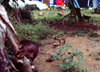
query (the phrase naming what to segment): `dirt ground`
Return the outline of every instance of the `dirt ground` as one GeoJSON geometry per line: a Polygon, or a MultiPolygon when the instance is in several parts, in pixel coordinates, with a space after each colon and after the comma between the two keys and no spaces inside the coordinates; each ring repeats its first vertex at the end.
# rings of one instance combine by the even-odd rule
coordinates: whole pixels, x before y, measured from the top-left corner
{"type": "MultiPolygon", "coordinates": [[[[70,37],[71,36],[66,37],[66,43],[72,43],[72,48],[74,48],[78,49],[82,51],[84,51],[84,55],[85,61],[83,62],[84,66],[82,67],[89,68],[89,72],[100,72],[100,60],[97,60],[93,58],[95,54],[96,55],[99,57],[100,57],[100,55],[98,53],[100,50],[100,37],[96,37],[92,38],[87,36],[80,36],[74,35],[76,36],[70,37]],[[88,52],[87,50],[88,48],[88,52]]],[[[46,58],[47,60],[51,54],[55,52],[55,49],[52,43],[53,43],[54,39],[53,37],[46,37],[48,38],[41,40],[45,42],[45,43],[49,41],[51,43],[49,44],[45,44],[44,46],[40,46],[39,49],[39,53],[36,59],[35,59],[34,63],[37,68],[39,72],[63,72],[63,71],[60,67],[61,61],[55,60],[51,62],[46,62],[46,58]],[[49,53],[46,52],[50,51],[49,52],[49,53]]],[[[76,25],[69,25],[71,26],[66,25],[64,26],[60,25],[56,25],[54,26],[55,30],[55,34],[56,33],[59,31],[65,31],[65,29],[67,33],[71,33],[75,30],[80,30],[84,29],[88,30],[92,30],[99,34],[100,36],[100,27],[96,25],[88,25],[90,26],[84,25],[80,26],[76,25]]]]}

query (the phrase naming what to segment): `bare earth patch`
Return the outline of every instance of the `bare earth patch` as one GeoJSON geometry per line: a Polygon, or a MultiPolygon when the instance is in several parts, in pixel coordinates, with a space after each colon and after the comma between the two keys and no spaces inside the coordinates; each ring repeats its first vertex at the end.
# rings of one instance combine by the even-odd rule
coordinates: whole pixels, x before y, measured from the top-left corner
{"type": "MultiPolygon", "coordinates": [[[[84,55],[85,61],[83,62],[84,66],[82,67],[89,68],[89,72],[100,72],[100,60],[95,60],[94,57],[95,57],[94,55],[98,56],[99,58],[100,56],[98,53],[100,50],[100,37],[97,37],[91,38],[87,36],[83,36],[79,37],[81,36],[76,36],[72,37],[68,36],[67,38],[66,36],[66,43],[72,43],[72,48],[74,48],[78,49],[82,51],[84,51],[84,55]]],[[[61,62],[57,60],[55,60],[51,62],[46,62],[46,58],[47,60],[51,54],[55,52],[55,49],[52,43],[53,43],[54,40],[52,36],[51,38],[44,39],[43,41],[48,42],[48,41],[52,44],[45,44],[44,46],[40,46],[39,49],[39,53],[37,57],[34,62],[34,63],[37,68],[39,72],[61,72],[63,71],[60,67],[61,62]],[[47,53],[49,50],[49,54],[47,53]]],[[[70,33],[74,31],[75,30],[81,30],[85,28],[86,30],[90,30],[91,29],[98,33],[100,36],[100,33],[99,26],[66,26],[56,25],[55,28],[55,32],[60,31],[58,30],[62,31],[61,30],[63,31],[66,30],[68,34],[69,31],[70,33]]]]}

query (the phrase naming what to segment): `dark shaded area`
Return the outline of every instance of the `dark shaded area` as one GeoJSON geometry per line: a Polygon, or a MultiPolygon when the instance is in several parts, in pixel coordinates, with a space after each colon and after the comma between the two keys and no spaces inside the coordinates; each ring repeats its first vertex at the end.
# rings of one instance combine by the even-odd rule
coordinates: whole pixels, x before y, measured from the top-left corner
{"type": "MultiPolygon", "coordinates": [[[[81,25],[73,24],[70,25],[66,24],[63,26],[63,24],[56,24],[54,27],[54,29],[58,29],[60,31],[64,30],[68,32],[72,31],[70,32],[77,30],[81,31],[82,30],[86,29],[88,31],[92,30],[95,31],[100,30],[100,25],[96,25],[92,24],[93,25],[89,24],[91,25],[83,25],[79,24],[81,25]]],[[[51,29],[53,26],[50,25],[51,29]]]]}
{"type": "Polygon", "coordinates": [[[11,0],[3,0],[3,2],[1,4],[7,9],[11,9],[13,8],[9,5],[9,1],[11,0]]]}

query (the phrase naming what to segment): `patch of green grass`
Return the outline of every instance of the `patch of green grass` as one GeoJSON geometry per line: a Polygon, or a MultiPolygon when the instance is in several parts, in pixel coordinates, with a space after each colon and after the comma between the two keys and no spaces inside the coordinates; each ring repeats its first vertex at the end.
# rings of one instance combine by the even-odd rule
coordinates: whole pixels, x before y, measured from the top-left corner
{"type": "Polygon", "coordinates": [[[46,44],[44,43],[46,42],[42,41],[39,43],[43,46],[46,44]]]}
{"type": "Polygon", "coordinates": [[[37,24],[33,26],[34,25],[29,24],[23,25],[25,24],[15,25],[14,26],[14,27],[17,33],[19,40],[26,39],[31,40],[37,43],[38,43],[40,39],[46,38],[48,35],[52,35],[53,33],[53,29],[54,31],[53,27],[51,30],[48,25],[45,25],[41,22],[37,24]]]}
{"type": "Polygon", "coordinates": [[[84,29],[80,31],[78,30],[74,30],[73,33],[74,35],[83,36],[89,32],[85,29],[84,29]]]}
{"type": "MultiPolygon", "coordinates": [[[[58,13],[62,14],[62,12],[60,9],[59,11],[55,10],[49,11],[50,10],[46,11],[33,11],[31,15],[31,16],[33,19],[34,20],[38,23],[39,21],[43,21],[43,20],[45,17],[48,24],[52,24],[58,21],[63,18],[62,16],[58,16],[58,13]],[[37,14],[41,12],[44,12],[46,14],[42,16],[37,16],[39,15],[37,14]]],[[[85,9],[81,9],[81,14],[88,15],[86,16],[91,16],[90,20],[89,20],[91,24],[93,21],[93,24],[100,24],[100,20],[98,19],[100,19],[100,15],[98,14],[91,14],[95,11],[93,10],[85,9]]],[[[68,9],[69,10],[64,10],[64,15],[68,15],[66,14],[70,13],[70,10],[68,9]]],[[[69,17],[67,17],[65,18],[64,19],[65,24],[66,22],[67,24],[68,18],[69,17]]],[[[62,24],[63,22],[64,21],[61,21],[57,24],[62,24]]],[[[77,20],[78,22],[78,17],[77,20]]]]}
{"type": "Polygon", "coordinates": [[[56,35],[56,37],[59,37],[64,36],[65,33],[61,31],[59,31],[56,35]]]}
{"type": "Polygon", "coordinates": [[[83,9],[82,8],[81,13],[87,15],[87,16],[91,16],[90,21],[91,24],[92,22],[93,20],[93,24],[100,24],[100,14],[92,14],[94,11],[95,10],[83,9]]]}
{"type": "Polygon", "coordinates": [[[90,56],[92,56],[91,52],[89,55],[90,56]]]}
{"type": "MultiPolygon", "coordinates": [[[[33,11],[31,15],[33,19],[34,20],[38,23],[40,21],[42,21],[43,22],[43,19],[46,18],[46,21],[45,19],[44,23],[45,21],[49,24],[52,24],[58,21],[63,18],[62,16],[58,16],[58,13],[62,14],[62,11],[52,10],[54,11],[33,11]],[[45,14],[42,16],[38,16],[38,15],[40,12],[44,12],[45,14]]],[[[70,11],[71,10],[64,10],[64,15],[67,15],[70,11]]],[[[64,20],[66,24],[67,19],[68,20],[67,16],[64,20]]],[[[57,24],[62,24],[64,22],[62,21],[61,21],[57,24]]]]}
{"type": "Polygon", "coordinates": [[[47,44],[51,44],[50,40],[49,42],[48,40],[47,44]]]}
{"type": "Polygon", "coordinates": [[[96,55],[93,55],[93,59],[98,60],[100,60],[100,57],[96,55]]]}
{"type": "Polygon", "coordinates": [[[96,34],[93,30],[90,30],[90,33],[87,35],[90,37],[99,37],[100,36],[97,32],[96,34]]]}
{"type": "Polygon", "coordinates": [[[93,54],[93,57],[92,58],[96,60],[100,60],[100,51],[98,51],[97,54],[93,54]]]}
{"type": "Polygon", "coordinates": [[[86,49],[87,52],[89,52],[89,49],[86,49]]]}
{"type": "Polygon", "coordinates": [[[99,42],[99,39],[94,40],[98,42],[99,42]]]}

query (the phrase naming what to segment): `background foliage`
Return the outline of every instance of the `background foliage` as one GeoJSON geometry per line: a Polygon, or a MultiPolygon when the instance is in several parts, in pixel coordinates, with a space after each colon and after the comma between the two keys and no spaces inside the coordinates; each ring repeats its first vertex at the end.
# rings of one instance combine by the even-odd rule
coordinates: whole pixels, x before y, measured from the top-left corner
{"type": "Polygon", "coordinates": [[[14,25],[14,27],[17,32],[17,33],[19,40],[26,39],[31,40],[37,43],[38,43],[40,39],[46,38],[48,35],[52,35],[53,33],[53,29],[54,31],[53,27],[51,30],[48,25],[45,25],[41,22],[37,23],[39,24],[34,25],[34,26],[30,24],[25,24],[27,25],[23,24],[19,25],[14,25]]]}

